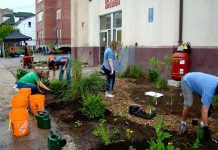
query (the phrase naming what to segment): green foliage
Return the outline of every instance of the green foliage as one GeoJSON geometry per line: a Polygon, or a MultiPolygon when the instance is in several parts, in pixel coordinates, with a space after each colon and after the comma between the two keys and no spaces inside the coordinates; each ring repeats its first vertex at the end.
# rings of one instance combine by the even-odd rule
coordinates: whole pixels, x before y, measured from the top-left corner
{"type": "Polygon", "coordinates": [[[17,69],[16,77],[17,81],[21,78],[28,73],[28,71],[23,69],[17,69]]]}
{"type": "Polygon", "coordinates": [[[79,85],[79,89],[81,96],[87,95],[86,94],[86,93],[90,93],[97,94],[100,92],[102,92],[105,88],[107,84],[107,82],[105,78],[101,76],[98,72],[94,72],[88,75],[83,77],[80,82],[79,85]]]}
{"type": "Polygon", "coordinates": [[[102,77],[99,73],[95,72],[92,73],[86,76],[84,76],[79,80],[81,81],[74,82],[74,79],[72,83],[72,84],[68,86],[66,90],[59,96],[63,98],[60,100],[65,101],[74,100],[81,97],[86,96],[86,94],[92,93],[93,94],[98,94],[98,93],[103,91],[103,90],[106,86],[107,83],[105,78],[102,77]]]}
{"type": "Polygon", "coordinates": [[[202,147],[201,142],[200,140],[203,138],[203,131],[201,126],[198,126],[196,133],[196,138],[194,144],[192,145],[192,149],[198,149],[201,145],[202,147]]]}
{"type": "Polygon", "coordinates": [[[77,128],[82,126],[83,125],[82,121],[78,120],[75,122],[74,121],[74,126],[77,128]]]}
{"type": "Polygon", "coordinates": [[[137,149],[132,146],[129,146],[129,149],[127,150],[135,150],[137,149]]]}
{"type": "Polygon", "coordinates": [[[0,28],[0,39],[3,39],[14,31],[18,31],[19,33],[19,29],[14,29],[13,26],[9,25],[2,25],[0,28]]]}
{"type": "Polygon", "coordinates": [[[128,65],[126,69],[120,76],[122,78],[140,78],[144,76],[144,72],[142,67],[138,65],[128,65]]]}
{"type": "Polygon", "coordinates": [[[50,84],[49,87],[52,91],[53,93],[57,94],[61,94],[66,88],[67,84],[66,80],[61,80],[61,81],[54,79],[53,79],[50,84]]]}
{"type": "Polygon", "coordinates": [[[116,135],[120,135],[121,131],[117,128],[114,128],[113,130],[113,134],[116,135]]]}
{"type": "Polygon", "coordinates": [[[105,127],[105,124],[106,120],[100,119],[100,121],[96,128],[92,133],[94,136],[102,138],[103,141],[105,145],[109,145],[111,142],[109,135],[109,129],[105,127]]]}
{"type": "Polygon", "coordinates": [[[129,140],[132,138],[133,131],[130,129],[126,129],[125,132],[125,134],[129,140]]]}
{"type": "Polygon", "coordinates": [[[80,81],[82,77],[82,63],[81,63],[77,61],[73,61],[72,66],[72,79],[75,84],[77,84],[79,81],[80,83],[80,81]]]}
{"type": "Polygon", "coordinates": [[[167,146],[166,147],[163,141],[168,138],[172,136],[166,131],[168,127],[164,122],[162,117],[161,119],[160,117],[160,119],[159,123],[155,124],[154,126],[156,134],[156,139],[151,139],[151,141],[149,141],[149,143],[150,145],[148,150],[180,150],[180,148],[176,148],[170,143],[169,142],[167,146]]]}
{"type": "Polygon", "coordinates": [[[153,82],[157,81],[158,77],[158,74],[156,70],[150,69],[149,69],[147,73],[148,75],[149,81],[153,82]]]}
{"type": "Polygon", "coordinates": [[[218,104],[218,95],[215,95],[212,101],[212,106],[217,106],[218,104]]]}
{"type": "Polygon", "coordinates": [[[87,116],[90,118],[103,117],[104,115],[105,110],[107,105],[106,106],[106,102],[103,99],[101,95],[95,95],[87,94],[87,95],[83,97],[82,106],[83,104],[82,112],[87,116]]]}
{"type": "Polygon", "coordinates": [[[148,70],[149,80],[150,78],[153,79],[155,80],[153,80],[151,81],[155,81],[156,85],[156,88],[159,89],[169,89],[168,84],[167,86],[167,81],[162,79],[164,78],[165,75],[166,77],[166,73],[160,74],[161,70],[159,69],[163,68],[168,69],[170,65],[170,64],[172,61],[172,57],[167,55],[164,56],[164,61],[160,61],[158,58],[154,57],[153,56],[150,60],[150,64],[152,65],[155,71],[152,71],[151,70],[149,75],[149,71],[148,70]],[[154,73],[156,70],[157,76],[157,78],[155,79],[155,73],[154,73]],[[150,76],[151,75],[153,75],[154,77],[152,78],[150,76]]]}

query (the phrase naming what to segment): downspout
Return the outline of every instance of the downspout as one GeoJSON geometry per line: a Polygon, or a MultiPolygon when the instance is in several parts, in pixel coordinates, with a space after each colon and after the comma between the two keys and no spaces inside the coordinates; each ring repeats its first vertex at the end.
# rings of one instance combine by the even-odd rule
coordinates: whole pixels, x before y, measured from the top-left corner
{"type": "Polygon", "coordinates": [[[181,45],[183,41],[182,42],[183,38],[182,36],[183,32],[183,0],[180,0],[180,4],[179,8],[180,6],[179,11],[179,38],[178,45],[180,46],[181,45]]]}

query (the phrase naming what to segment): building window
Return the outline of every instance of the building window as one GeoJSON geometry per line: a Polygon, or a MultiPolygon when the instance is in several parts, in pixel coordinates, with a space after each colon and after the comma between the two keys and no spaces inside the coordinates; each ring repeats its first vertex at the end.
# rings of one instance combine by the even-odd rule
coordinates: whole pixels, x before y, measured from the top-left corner
{"type": "Polygon", "coordinates": [[[38,4],[43,1],[41,0],[37,0],[37,4],[38,4]]]}
{"type": "Polygon", "coordinates": [[[38,38],[38,39],[43,38],[43,30],[39,30],[38,32],[37,30],[38,38]]]}
{"type": "Polygon", "coordinates": [[[118,12],[113,14],[114,16],[113,15],[114,22],[113,20],[114,26],[114,28],[117,28],[122,27],[122,12],[118,12]]]}
{"type": "Polygon", "coordinates": [[[111,16],[109,13],[108,15],[102,16],[100,18],[100,28],[101,30],[110,29],[111,27],[111,16]]]}
{"type": "Polygon", "coordinates": [[[61,19],[61,9],[57,9],[59,10],[56,10],[56,20],[61,19]]]}
{"type": "Polygon", "coordinates": [[[57,39],[61,39],[61,29],[58,28],[56,31],[56,35],[57,39]]]}
{"type": "Polygon", "coordinates": [[[43,20],[43,11],[42,11],[38,13],[37,16],[37,22],[39,22],[43,20]]]}
{"type": "Polygon", "coordinates": [[[31,22],[28,22],[28,27],[31,27],[31,22]]]}

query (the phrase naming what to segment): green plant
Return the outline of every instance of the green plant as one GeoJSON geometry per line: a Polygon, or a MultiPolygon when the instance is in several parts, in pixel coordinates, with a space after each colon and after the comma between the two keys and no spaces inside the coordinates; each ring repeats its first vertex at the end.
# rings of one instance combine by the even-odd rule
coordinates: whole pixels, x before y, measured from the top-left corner
{"type": "Polygon", "coordinates": [[[169,89],[168,84],[167,86],[167,81],[162,78],[166,78],[166,73],[160,74],[161,70],[161,68],[164,68],[165,70],[169,68],[170,64],[172,61],[172,57],[167,55],[164,56],[164,61],[160,61],[158,58],[154,57],[153,56],[150,60],[150,63],[153,67],[154,69],[157,73],[157,78],[154,80],[156,84],[156,88],[159,89],[169,89]]]}
{"type": "Polygon", "coordinates": [[[74,83],[75,84],[79,83],[82,77],[82,63],[81,63],[77,61],[73,61],[72,66],[72,79],[74,83]]]}
{"type": "Polygon", "coordinates": [[[17,69],[16,77],[17,81],[21,78],[28,73],[28,71],[23,69],[17,69]]]}
{"type": "Polygon", "coordinates": [[[142,67],[138,65],[128,65],[125,71],[119,75],[119,77],[124,78],[139,78],[144,76],[144,72],[142,67]]]}
{"type": "Polygon", "coordinates": [[[74,126],[77,128],[82,126],[83,125],[82,121],[78,120],[75,122],[74,121],[74,126]]]}
{"type": "Polygon", "coordinates": [[[127,150],[135,150],[137,149],[132,146],[129,146],[129,149],[127,150]]]}
{"type": "Polygon", "coordinates": [[[104,114],[106,107],[107,106],[105,101],[103,99],[101,95],[94,95],[88,94],[85,96],[83,96],[82,104],[83,106],[82,111],[85,115],[89,117],[89,118],[102,117],[104,116],[104,114]]]}
{"type": "Polygon", "coordinates": [[[103,141],[105,145],[109,145],[111,142],[109,135],[109,129],[105,127],[105,124],[106,120],[100,119],[99,123],[96,128],[92,133],[94,136],[102,138],[103,141]]]}
{"type": "Polygon", "coordinates": [[[118,128],[114,128],[113,130],[113,134],[116,135],[120,135],[120,130],[118,128]]]}
{"type": "Polygon", "coordinates": [[[66,80],[62,80],[60,81],[56,79],[53,79],[50,84],[49,87],[52,91],[53,93],[58,94],[62,93],[66,88],[67,87],[67,83],[66,80]]]}
{"type": "Polygon", "coordinates": [[[218,95],[215,95],[212,101],[212,106],[214,106],[218,105],[218,95]]]}
{"type": "Polygon", "coordinates": [[[149,81],[153,82],[157,81],[158,77],[158,72],[156,70],[150,69],[149,68],[148,73],[147,71],[149,81]]]}
{"type": "Polygon", "coordinates": [[[107,84],[107,83],[106,79],[101,76],[98,72],[92,72],[92,73],[88,75],[83,77],[79,83],[79,89],[81,96],[83,96],[87,94],[85,93],[89,93],[98,94],[100,92],[102,92],[105,88],[107,84]]]}
{"type": "MultiPolygon", "coordinates": [[[[74,79],[72,83],[72,84],[68,86],[66,90],[62,93],[61,93],[60,97],[61,99],[59,100],[65,101],[76,100],[74,99],[80,98],[84,96],[85,96],[90,93],[95,94],[99,94],[97,93],[102,92],[105,87],[107,83],[105,78],[102,77],[99,73],[95,72],[92,73],[86,76],[82,76],[82,78],[78,80],[80,81],[74,82],[74,79]]],[[[78,76],[79,78],[79,75],[78,76]]]]}
{"type": "Polygon", "coordinates": [[[202,142],[200,141],[203,137],[203,131],[201,126],[198,126],[196,133],[196,138],[194,143],[191,147],[193,148],[191,149],[197,149],[201,146],[203,145],[199,144],[202,142]]]}
{"type": "Polygon", "coordinates": [[[169,142],[167,146],[166,147],[163,141],[167,138],[168,138],[172,136],[166,131],[168,127],[165,123],[164,124],[163,118],[160,118],[158,123],[154,125],[155,130],[156,134],[156,139],[152,139],[149,141],[150,147],[149,145],[149,150],[180,150],[180,148],[176,148],[170,143],[169,142]]]}
{"type": "Polygon", "coordinates": [[[125,132],[125,134],[129,140],[132,138],[133,131],[130,129],[126,129],[125,132]]]}
{"type": "Polygon", "coordinates": [[[156,107],[152,106],[153,105],[149,105],[147,106],[149,110],[149,114],[152,114],[153,111],[156,111],[156,107]]]}

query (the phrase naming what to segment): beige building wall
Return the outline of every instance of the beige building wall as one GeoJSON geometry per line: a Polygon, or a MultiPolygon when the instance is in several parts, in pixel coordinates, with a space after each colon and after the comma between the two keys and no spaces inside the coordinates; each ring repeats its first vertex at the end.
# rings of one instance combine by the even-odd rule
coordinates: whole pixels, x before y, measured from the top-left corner
{"type": "Polygon", "coordinates": [[[187,41],[191,42],[192,46],[218,46],[218,0],[184,0],[184,12],[183,37],[183,41],[187,41]]]}

